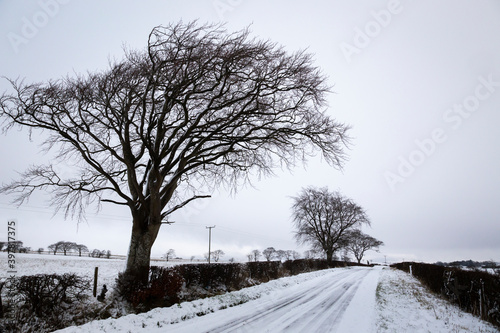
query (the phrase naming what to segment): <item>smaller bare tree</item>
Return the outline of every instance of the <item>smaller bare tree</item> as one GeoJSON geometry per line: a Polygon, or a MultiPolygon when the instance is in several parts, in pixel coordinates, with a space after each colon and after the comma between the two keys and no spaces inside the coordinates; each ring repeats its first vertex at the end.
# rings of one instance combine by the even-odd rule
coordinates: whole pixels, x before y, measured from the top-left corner
{"type": "Polygon", "coordinates": [[[211,253],[211,256],[215,262],[217,262],[225,255],[224,251],[223,251],[219,249],[220,250],[216,250],[211,253]]]}
{"type": "Polygon", "coordinates": [[[82,244],[75,244],[75,247],[74,248],[78,251],[80,258],[81,256],[82,252],[89,252],[89,251],[88,247],[82,244]]]}
{"type": "Polygon", "coordinates": [[[269,247],[262,251],[262,255],[264,256],[267,261],[270,261],[275,257],[276,251],[274,247],[269,247]]]}
{"type": "Polygon", "coordinates": [[[163,257],[167,262],[171,259],[175,257],[175,250],[173,249],[169,249],[163,256],[163,257]]]}
{"type": "Polygon", "coordinates": [[[90,254],[90,256],[96,258],[100,258],[102,255],[101,251],[98,249],[94,249],[90,254]]]}
{"type": "Polygon", "coordinates": [[[64,242],[65,241],[61,241],[57,242],[48,246],[48,250],[52,252],[53,252],[54,256],[60,250],[64,242]]]}
{"type": "Polygon", "coordinates": [[[358,263],[360,263],[366,251],[370,250],[374,250],[378,251],[379,247],[384,245],[383,242],[360,231],[356,229],[349,232],[346,237],[348,240],[346,248],[353,253],[358,263]]]}
{"type": "Polygon", "coordinates": [[[261,252],[257,249],[256,249],[252,251],[248,256],[250,260],[251,261],[255,261],[253,262],[259,261],[259,259],[261,256],[261,252]]]}
{"type": "Polygon", "coordinates": [[[67,253],[68,252],[76,249],[76,243],[72,242],[63,242],[60,244],[60,248],[63,252],[66,257],[67,253]]]}

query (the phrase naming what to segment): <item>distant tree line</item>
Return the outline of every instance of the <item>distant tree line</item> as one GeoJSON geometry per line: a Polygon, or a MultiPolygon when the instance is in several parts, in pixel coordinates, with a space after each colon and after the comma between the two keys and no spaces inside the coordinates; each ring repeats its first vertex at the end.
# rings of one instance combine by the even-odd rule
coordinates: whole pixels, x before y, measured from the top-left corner
{"type": "MultiPolygon", "coordinates": [[[[52,244],[47,247],[47,251],[55,256],[58,253],[63,253],[65,256],[69,253],[77,253],[80,258],[83,254],[87,253],[89,257],[100,258],[111,258],[111,250],[105,250],[93,249],[91,252],[86,245],[82,244],[78,244],[74,242],[63,241],[59,241],[52,244]]],[[[31,247],[24,247],[22,241],[5,242],[1,241],[0,244],[0,251],[8,252],[7,251],[18,253],[26,253],[34,251],[31,247]]],[[[41,254],[45,252],[44,248],[39,247],[35,252],[41,254]]]]}
{"type": "Polygon", "coordinates": [[[464,260],[460,260],[462,261],[458,261],[448,262],[449,263],[439,261],[435,263],[436,265],[450,267],[457,267],[478,268],[500,268],[500,264],[492,260],[486,261],[482,261],[464,260]]]}
{"type": "MultiPolygon", "coordinates": [[[[215,262],[219,262],[219,261],[225,254],[226,253],[222,250],[218,249],[210,252],[210,258],[215,262]]],[[[176,256],[175,251],[174,249],[170,249],[161,257],[167,261],[171,261],[170,260],[175,258],[176,256]]],[[[209,257],[209,256],[208,252],[204,254],[204,257],[207,262],[209,257]]],[[[191,261],[195,260],[195,256],[191,256],[191,261]]],[[[232,258],[228,261],[232,262],[235,260],[232,258]]],[[[177,258],[175,259],[179,259],[181,258],[177,258]]]]}
{"type": "Polygon", "coordinates": [[[300,253],[294,250],[277,250],[273,247],[269,247],[261,251],[257,249],[253,251],[247,255],[248,261],[253,262],[259,261],[262,256],[266,261],[279,260],[279,261],[284,260],[295,260],[301,258],[300,253]]]}
{"type": "MultiPolygon", "coordinates": [[[[66,255],[71,252],[77,253],[81,257],[83,253],[87,253],[89,257],[100,258],[104,257],[109,259],[111,256],[111,250],[103,250],[95,249],[91,251],[89,249],[86,245],[82,244],[78,244],[74,242],[59,241],[55,243],[48,246],[48,250],[53,254],[62,253],[66,255]]],[[[41,247],[38,252],[40,253],[44,251],[41,247]]]]}
{"type": "MultiPolygon", "coordinates": [[[[226,253],[222,250],[218,249],[210,252],[210,258],[215,262],[219,262],[219,261],[225,254],[226,253]]],[[[168,251],[163,254],[162,258],[166,260],[167,261],[169,261],[175,258],[176,259],[182,259],[178,257],[176,257],[175,249],[169,249],[168,251]]],[[[204,254],[204,257],[207,262],[209,257],[208,252],[204,254]]],[[[196,256],[191,256],[189,260],[194,261],[195,257],[196,256]]],[[[232,258],[228,261],[232,262],[235,260],[232,258]]]]}
{"type": "Polygon", "coordinates": [[[8,252],[22,253],[26,253],[32,250],[30,249],[32,248],[23,246],[23,242],[18,240],[19,241],[4,242],[0,242],[0,251],[8,252]]]}

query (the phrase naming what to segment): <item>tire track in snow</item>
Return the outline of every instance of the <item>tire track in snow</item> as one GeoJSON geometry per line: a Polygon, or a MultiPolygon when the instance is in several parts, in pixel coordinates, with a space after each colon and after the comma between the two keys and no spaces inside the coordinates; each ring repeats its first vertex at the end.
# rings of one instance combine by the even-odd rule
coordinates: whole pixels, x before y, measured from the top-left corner
{"type": "Polygon", "coordinates": [[[340,322],[340,320],[346,309],[356,292],[361,282],[363,277],[367,275],[368,271],[361,271],[359,275],[355,277],[353,276],[349,277],[350,281],[344,282],[340,288],[334,286],[324,293],[324,299],[320,306],[313,308],[313,313],[306,313],[284,329],[285,331],[298,329],[301,321],[306,321],[308,325],[303,325],[301,331],[316,332],[331,332],[340,322]]]}

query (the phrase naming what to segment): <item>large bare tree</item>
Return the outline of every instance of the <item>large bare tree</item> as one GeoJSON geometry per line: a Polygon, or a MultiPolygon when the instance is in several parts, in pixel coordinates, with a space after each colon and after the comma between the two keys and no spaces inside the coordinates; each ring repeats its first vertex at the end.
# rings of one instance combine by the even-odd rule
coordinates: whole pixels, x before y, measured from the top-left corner
{"type": "Polygon", "coordinates": [[[321,188],[309,187],[302,190],[298,196],[293,198],[294,202],[292,207],[293,221],[295,228],[295,236],[297,241],[301,243],[309,243],[315,250],[319,250],[324,252],[328,261],[332,261],[335,252],[345,247],[345,243],[347,232],[364,224],[370,225],[369,219],[363,208],[358,205],[351,199],[345,197],[341,194],[337,192],[329,192],[328,187],[321,188]]]}
{"type": "Polygon", "coordinates": [[[318,152],[333,166],[342,166],[347,127],[326,115],[326,95],[329,91],[325,77],[313,63],[311,55],[304,52],[289,53],[274,43],[251,38],[247,30],[229,34],[222,25],[201,25],[194,23],[181,23],[153,28],[145,51],[126,51],[124,60],[112,62],[108,70],[41,83],[26,84],[22,81],[12,80],[13,93],[4,93],[0,98],[0,116],[4,121],[4,131],[14,127],[25,127],[46,133],[44,148],[59,150],[53,164],[34,166],[21,174],[20,179],[1,187],[0,192],[17,194],[17,202],[21,205],[36,189],[49,189],[56,208],[65,210],[66,214],[83,216],[85,207],[91,204],[111,203],[128,207],[132,217],[132,231],[125,275],[147,282],[151,248],[161,227],[172,213],[197,198],[208,197],[211,190],[220,185],[236,188],[251,175],[270,175],[275,167],[291,167],[318,152]],[[72,172],[62,168],[64,162],[71,167],[72,172]]]}

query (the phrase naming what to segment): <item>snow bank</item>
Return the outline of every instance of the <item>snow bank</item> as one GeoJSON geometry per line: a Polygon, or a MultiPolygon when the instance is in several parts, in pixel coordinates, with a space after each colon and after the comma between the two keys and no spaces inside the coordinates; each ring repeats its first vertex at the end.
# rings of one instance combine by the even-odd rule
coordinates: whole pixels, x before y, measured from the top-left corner
{"type": "Polygon", "coordinates": [[[468,313],[428,292],[416,278],[404,272],[386,268],[381,275],[377,290],[377,332],[452,332],[456,333],[463,332],[500,332],[494,326],[468,313]]]}

